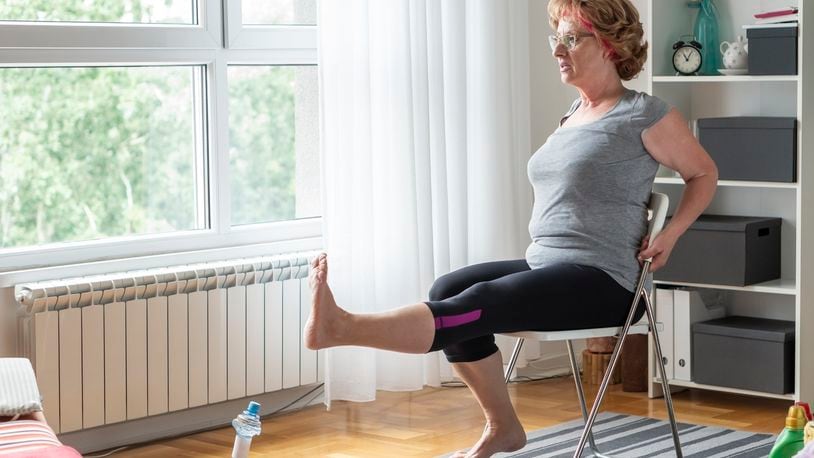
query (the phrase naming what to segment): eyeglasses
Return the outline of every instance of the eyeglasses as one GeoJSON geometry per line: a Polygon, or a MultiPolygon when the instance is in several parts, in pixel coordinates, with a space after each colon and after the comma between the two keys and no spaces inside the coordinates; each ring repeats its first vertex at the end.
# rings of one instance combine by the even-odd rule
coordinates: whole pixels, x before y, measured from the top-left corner
{"type": "Polygon", "coordinates": [[[577,44],[579,39],[582,38],[592,37],[595,35],[588,33],[580,33],[578,34],[552,35],[548,35],[548,39],[552,52],[555,51],[558,45],[561,44],[565,47],[567,51],[572,51],[577,44]]]}

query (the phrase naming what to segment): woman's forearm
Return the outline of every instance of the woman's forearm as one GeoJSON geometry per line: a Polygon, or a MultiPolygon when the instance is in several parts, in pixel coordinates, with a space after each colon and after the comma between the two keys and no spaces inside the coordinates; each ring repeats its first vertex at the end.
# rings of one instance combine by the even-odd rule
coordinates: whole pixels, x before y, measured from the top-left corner
{"type": "Polygon", "coordinates": [[[696,176],[687,181],[680,202],[669,223],[663,230],[676,238],[680,237],[707,207],[714,196],[717,185],[717,173],[713,172],[712,173],[696,176]]]}

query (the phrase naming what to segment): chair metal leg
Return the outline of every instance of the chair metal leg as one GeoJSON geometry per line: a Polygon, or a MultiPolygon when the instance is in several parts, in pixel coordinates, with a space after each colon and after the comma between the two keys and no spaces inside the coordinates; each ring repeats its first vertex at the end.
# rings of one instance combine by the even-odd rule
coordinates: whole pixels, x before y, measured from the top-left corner
{"type": "Polygon", "coordinates": [[[519,354],[521,350],[525,339],[523,338],[518,338],[505,373],[505,383],[508,384],[510,380],[511,374],[518,358],[519,354]]]}
{"type": "Polygon", "coordinates": [[[677,458],[683,458],[674,411],[669,384],[666,375],[658,333],[655,323],[655,316],[649,296],[643,293],[646,305],[646,311],[650,325],[650,329],[653,334],[654,348],[656,353],[657,365],[660,375],[666,405],[671,427],[674,443],[677,458]]]}
{"type": "Polygon", "coordinates": [[[577,447],[573,456],[575,458],[580,458],[586,444],[588,434],[591,430],[599,410],[600,406],[608,387],[613,372],[620,356],[621,350],[630,328],[638,305],[639,298],[643,293],[644,285],[650,265],[650,261],[645,261],[642,270],[628,315],[621,333],[615,346],[609,363],[593,404],[577,447]]]}
{"type": "MultiPolygon", "coordinates": [[[[580,374],[571,340],[566,340],[566,344],[569,356],[569,359],[576,386],[577,393],[583,418],[583,420],[587,422],[588,415],[586,403],[582,386],[580,374]]],[[[595,443],[592,431],[588,431],[588,443],[593,455],[599,458],[610,458],[610,457],[601,453],[598,449],[595,443]]]]}

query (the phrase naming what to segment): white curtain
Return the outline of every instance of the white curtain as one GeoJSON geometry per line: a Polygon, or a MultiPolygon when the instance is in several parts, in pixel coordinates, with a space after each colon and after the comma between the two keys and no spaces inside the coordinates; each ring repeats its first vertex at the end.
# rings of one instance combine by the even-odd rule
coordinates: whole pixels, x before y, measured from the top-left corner
{"type": "MultiPolygon", "coordinates": [[[[425,300],[435,277],[474,262],[522,258],[529,240],[527,228],[532,196],[525,169],[530,153],[529,111],[528,0],[322,0],[319,7],[320,82],[322,117],[323,208],[325,243],[329,261],[329,283],[340,306],[354,312],[377,312],[425,300]]],[[[346,347],[329,350],[326,360],[326,400],[373,401],[376,390],[418,390],[426,384],[439,385],[445,370],[441,354],[409,355],[359,348],[346,347]]]]}

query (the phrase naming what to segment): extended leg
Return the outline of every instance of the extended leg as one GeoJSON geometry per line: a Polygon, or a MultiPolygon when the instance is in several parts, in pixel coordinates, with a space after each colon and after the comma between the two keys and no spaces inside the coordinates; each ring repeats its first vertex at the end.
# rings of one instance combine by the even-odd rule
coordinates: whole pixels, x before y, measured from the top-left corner
{"type": "Polygon", "coordinates": [[[419,303],[380,313],[370,314],[351,314],[337,306],[327,282],[328,269],[326,256],[322,254],[312,261],[312,269],[309,279],[313,295],[311,312],[304,330],[304,340],[307,347],[314,350],[343,345],[365,346],[407,353],[425,353],[431,348],[435,331],[435,321],[432,313],[425,303],[419,303]]]}

